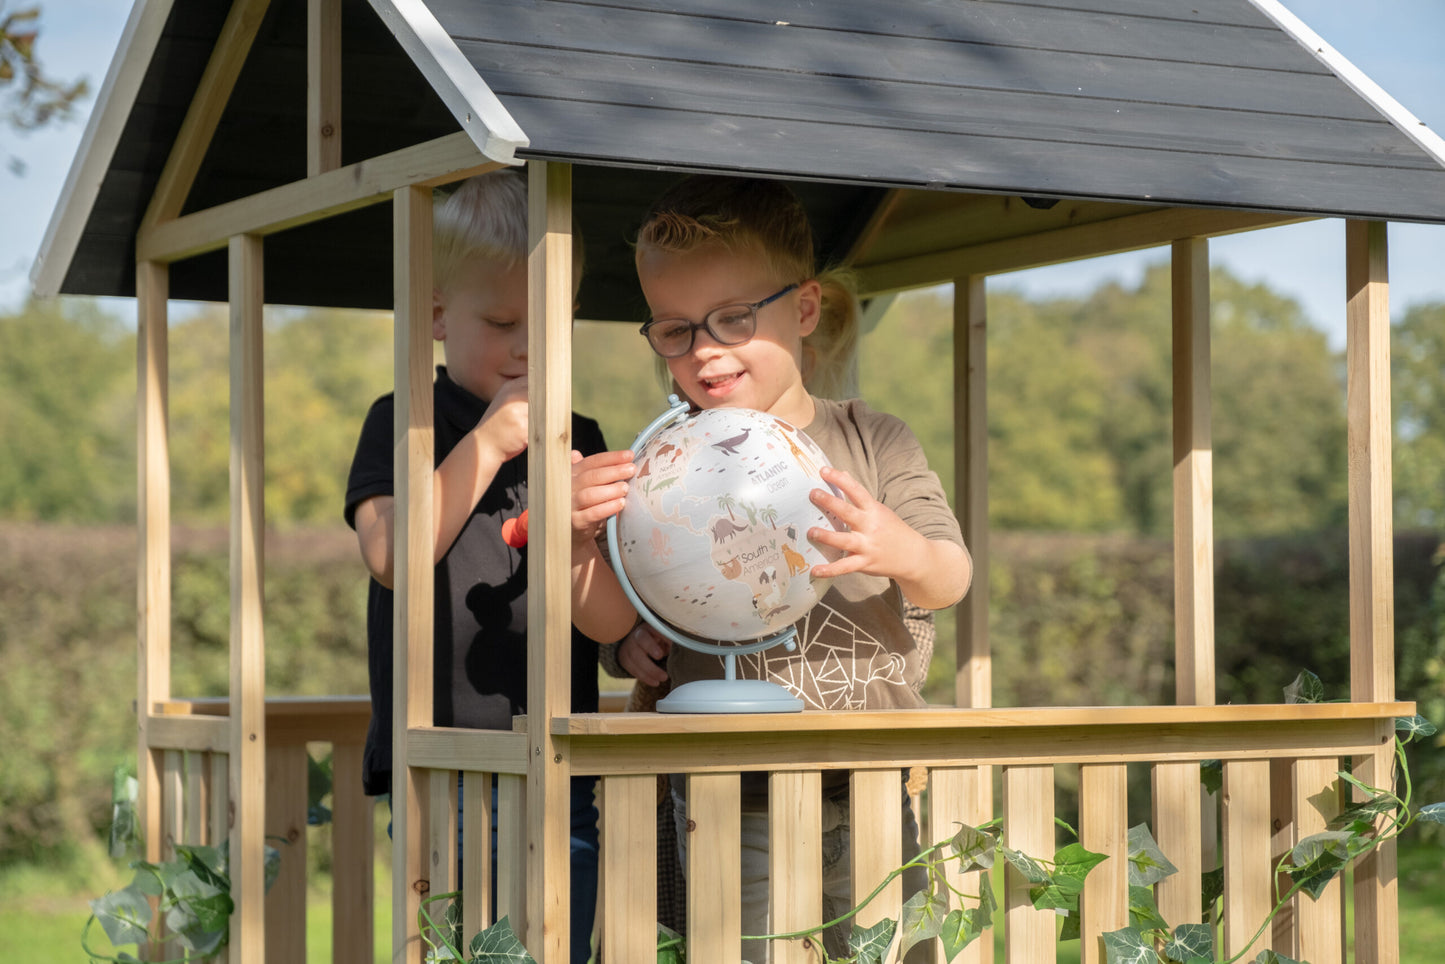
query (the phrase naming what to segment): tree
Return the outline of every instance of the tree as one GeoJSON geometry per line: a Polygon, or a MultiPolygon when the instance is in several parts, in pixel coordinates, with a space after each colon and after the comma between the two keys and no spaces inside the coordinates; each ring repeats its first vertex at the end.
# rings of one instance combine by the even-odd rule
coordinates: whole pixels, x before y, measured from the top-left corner
{"type": "MultiPolygon", "coordinates": [[[[88,82],[83,78],[67,83],[47,75],[35,52],[40,11],[38,6],[5,12],[6,0],[0,0],[0,119],[15,130],[33,130],[52,122],[68,120],[73,117],[75,104],[88,93],[88,82]]],[[[7,162],[13,173],[20,174],[24,171],[23,162],[11,155],[7,162]]]]}
{"type": "Polygon", "coordinates": [[[1394,329],[1392,360],[1393,409],[1396,434],[1394,441],[1394,478],[1396,498],[1396,523],[1398,528],[1445,528],[1445,373],[1445,303],[1437,302],[1413,306],[1407,310],[1394,329]]]}

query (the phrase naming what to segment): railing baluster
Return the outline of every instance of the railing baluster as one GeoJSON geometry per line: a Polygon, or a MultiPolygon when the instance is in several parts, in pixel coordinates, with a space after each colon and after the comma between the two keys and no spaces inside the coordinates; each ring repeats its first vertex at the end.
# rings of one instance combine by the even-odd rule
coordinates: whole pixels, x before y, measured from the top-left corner
{"type": "Polygon", "coordinates": [[[603,896],[602,959],[606,961],[644,961],[656,958],[657,884],[656,807],[657,777],[652,774],[603,777],[601,781],[602,876],[600,892],[603,896]]]}
{"type": "Polygon", "coordinates": [[[1080,767],[1080,843],[1088,850],[1106,855],[1107,859],[1095,867],[1086,878],[1081,900],[1081,960],[1086,964],[1099,964],[1105,960],[1101,939],[1101,934],[1129,926],[1128,879],[1128,845],[1127,766],[1120,764],[1085,764],[1080,767]]]}
{"type": "Polygon", "coordinates": [[[374,879],[374,803],[363,793],[361,776],[363,747],[362,743],[338,743],[333,746],[333,809],[331,834],[333,891],[332,962],[371,962],[375,958],[374,917],[375,888],[374,879]]]}
{"type": "MultiPolygon", "coordinates": [[[[773,772],[769,778],[769,894],[771,910],[770,920],[772,933],[782,933],[804,929],[822,923],[821,772],[815,770],[773,772]]],[[[802,942],[774,942],[772,949],[772,964],[806,964],[819,958],[802,942]]]]}
{"type": "MultiPolygon", "coordinates": [[[[1010,847],[1032,857],[1052,858],[1055,851],[1054,818],[1054,782],[1052,766],[1009,766],[1003,772],[1003,815],[1005,843],[1010,847]]],[[[1051,911],[1034,909],[1029,892],[1032,885],[1014,866],[1005,867],[1005,949],[1007,964],[1037,964],[1056,960],[1055,914],[1051,911]]]]}
{"type": "Polygon", "coordinates": [[[186,751],[184,756],[185,766],[184,820],[183,841],[188,844],[197,845],[204,843],[204,817],[207,805],[206,782],[203,778],[203,765],[201,752],[186,751]]]}
{"type": "Polygon", "coordinates": [[[305,964],[308,774],[308,760],[305,743],[269,746],[265,755],[265,834],[267,838],[279,838],[286,842],[268,839],[266,844],[280,848],[281,858],[277,878],[265,898],[265,959],[268,964],[305,964]]]}
{"type": "MultiPolygon", "coordinates": [[[[1240,954],[1253,938],[1273,906],[1270,852],[1271,830],[1269,800],[1270,765],[1268,760],[1236,760],[1224,762],[1223,832],[1224,850],[1224,912],[1223,943],[1225,956],[1240,954]]],[[[1266,928],[1251,949],[1251,957],[1272,945],[1270,929],[1266,928]]]]}
{"type": "MultiPolygon", "coordinates": [[[[1317,900],[1301,894],[1294,898],[1298,937],[1298,958],[1315,964],[1341,964],[1344,958],[1343,933],[1343,889],[1340,876],[1328,883],[1317,900]]],[[[1327,824],[1341,809],[1338,760],[1329,758],[1294,760],[1291,801],[1296,843],[1305,837],[1325,830],[1327,824]]]]}
{"type": "Polygon", "coordinates": [[[1152,785],[1153,835],[1162,852],[1179,871],[1159,882],[1155,887],[1157,903],[1161,916],[1175,926],[1202,921],[1202,896],[1201,875],[1203,871],[1201,846],[1203,838],[1202,789],[1199,764],[1194,762],[1155,764],[1152,769],[1152,785]]]}
{"type": "MultiPolygon", "coordinates": [[[[931,769],[928,800],[931,836],[922,843],[932,844],[957,834],[959,823],[976,827],[992,819],[993,806],[992,775],[990,767],[942,767],[931,769]]],[[[960,874],[958,860],[949,859],[944,865],[944,871],[951,883],[966,895],[981,897],[984,875],[977,870],[960,874]]],[[[991,964],[994,959],[992,933],[970,943],[954,960],[955,964],[991,964]]],[[[956,908],[959,902],[950,895],[950,908],[956,908]]],[[[975,901],[967,901],[966,907],[976,906],[975,901]]],[[[951,858],[952,854],[947,851],[940,856],[951,858]]]]}
{"type": "Polygon", "coordinates": [[[162,788],[162,859],[168,861],[176,858],[175,843],[184,843],[184,760],[182,750],[166,750],[163,755],[162,788]]]}
{"type": "Polygon", "coordinates": [[[520,936],[526,933],[526,786],[526,776],[510,774],[495,775],[498,789],[497,818],[497,918],[508,917],[514,932],[520,936]]]}
{"type": "Polygon", "coordinates": [[[734,773],[689,773],[687,781],[688,823],[688,936],[687,959],[692,964],[737,964],[741,960],[740,791],[740,774],[734,773]]]}
{"type": "Polygon", "coordinates": [[[492,923],[492,833],[492,774],[469,772],[462,776],[463,811],[466,823],[472,830],[463,834],[463,914],[464,932],[469,938],[492,923]]]}
{"type": "MultiPolygon", "coordinates": [[[[899,866],[902,851],[901,806],[903,789],[898,769],[854,770],[850,778],[850,853],[852,864],[852,895],[855,904],[871,893],[888,874],[899,866]]],[[[894,878],[877,897],[854,918],[854,928],[866,928],[885,918],[899,919],[904,898],[902,878],[894,878]]]]}
{"type": "Polygon", "coordinates": [[[451,892],[457,889],[458,818],[457,814],[458,788],[456,770],[432,770],[429,776],[430,787],[429,840],[429,852],[430,894],[435,895],[451,892]]]}

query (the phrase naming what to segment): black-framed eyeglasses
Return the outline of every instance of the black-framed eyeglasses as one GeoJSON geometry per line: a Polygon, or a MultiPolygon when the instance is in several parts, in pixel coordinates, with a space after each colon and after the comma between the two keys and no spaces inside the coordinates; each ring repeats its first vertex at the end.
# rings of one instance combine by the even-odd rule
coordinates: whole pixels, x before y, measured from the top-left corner
{"type": "Polygon", "coordinates": [[[692,349],[698,329],[705,329],[718,344],[731,346],[748,342],[756,332],[758,310],[776,301],[799,286],[796,282],[757,302],[726,305],[713,309],[699,322],[691,322],[685,319],[655,319],[644,324],[640,330],[656,353],[665,358],[675,358],[686,354],[692,349]]]}

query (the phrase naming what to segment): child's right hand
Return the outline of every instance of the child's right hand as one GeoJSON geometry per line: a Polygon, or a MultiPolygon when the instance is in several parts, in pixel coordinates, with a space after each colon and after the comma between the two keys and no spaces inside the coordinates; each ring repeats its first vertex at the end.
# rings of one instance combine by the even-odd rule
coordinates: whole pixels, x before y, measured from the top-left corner
{"type": "Polygon", "coordinates": [[[663,665],[672,646],[671,642],[644,623],[639,623],[618,645],[617,662],[639,681],[651,686],[658,686],[667,681],[668,675],[663,665]]]}
{"type": "Polygon", "coordinates": [[[585,457],[575,450],[572,454],[572,525],[574,550],[593,543],[608,518],[622,509],[627,491],[627,480],[633,476],[636,470],[631,450],[605,452],[585,457]]]}
{"type": "Polygon", "coordinates": [[[528,383],[525,375],[506,381],[498,391],[485,412],[477,429],[482,438],[496,449],[504,462],[522,453],[528,445],[528,383]]]}

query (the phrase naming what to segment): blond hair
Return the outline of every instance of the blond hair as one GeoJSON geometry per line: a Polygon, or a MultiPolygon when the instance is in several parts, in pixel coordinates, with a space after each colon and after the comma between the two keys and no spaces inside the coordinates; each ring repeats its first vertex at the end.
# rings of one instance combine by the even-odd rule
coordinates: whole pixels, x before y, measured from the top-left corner
{"type": "Polygon", "coordinates": [[[825,397],[837,397],[850,385],[858,336],[860,309],[852,273],[840,267],[817,271],[812,230],[804,206],[784,183],[761,179],[696,174],[681,181],[664,193],[644,217],[635,246],[639,257],[647,250],[682,253],[707,244],[719,244],[730,250],[755,253],[784,281],[818,280],[823,290],[819,324],[803,341],[803,377],[809,391],[825,397]]]}
{"type": "MultiPolygon", "coordinates": [[[[434,199],[433,228],[433,287],[444,292],[455,280],[462,267],[473,259],[482,258],[508,267],[525,262],[528,252],[528,195],[525,171],[501,169],[464,180],[453,190],[434,199]]],[[[584,257],[581,230],[573,224],[573,293],[575,297],[583,273],[584,257]]]]}

